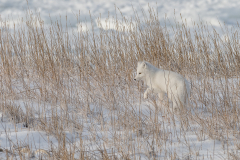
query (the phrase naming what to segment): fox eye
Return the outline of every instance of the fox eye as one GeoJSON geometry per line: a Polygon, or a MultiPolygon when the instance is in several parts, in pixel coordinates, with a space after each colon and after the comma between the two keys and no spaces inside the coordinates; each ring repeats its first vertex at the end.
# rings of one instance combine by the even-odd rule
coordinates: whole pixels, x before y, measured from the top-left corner
{"type": "Polygon", "coordinates": [[[139,74],[141,74],[140,72],[139,74]]]}

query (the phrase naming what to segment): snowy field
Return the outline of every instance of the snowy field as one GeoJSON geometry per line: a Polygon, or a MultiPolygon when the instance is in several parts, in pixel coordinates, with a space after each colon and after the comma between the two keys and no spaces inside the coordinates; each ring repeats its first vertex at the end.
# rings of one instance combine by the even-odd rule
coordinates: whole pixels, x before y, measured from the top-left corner
{"type": "MultiPolygon", "coordinates": [[[[239,119],[236,120],[240,98],[239,97],[239,75],[234,77],[213,79],[209,78],[205,81],[204,77],[198,76],[186,75],[187,79],[191,81],[192,93],[189,105],[183,113],[173,114],[166,108],[167,100],[161,103],[153,96],[147,100],[143,100],[143,85],[125,82],[127,78],[117,75],[119,79],[113,82],[115,84],[108,84],[106,79],[111,79],[111,75],[105,79],[92,75],[85,79],[76,74],[77,67],[64,71],[56,69],[57,73],[65,73],[61,80],[61,87],[50,81],[53,76],[48,72],[44,78],[39,78],[36,71],[30,67],[29,72],[25,72],[28,68],[20,69],[23,73],[15,73],[19,76],[8,78],[3,64],[0,69],[1,73],[1,93],[0,101],[2,109],[0,113],[1,122],[0,129],[0,159],[7,159],[11,157],[18,159],[50,159],[58,154],[55,150],[64,150],[74,155],[67,155],[78,160],[84,154],[93,159],[106,159],[106,155],[112,159],[172,159],[176,160],[205,159],[239,159],[240,145],[239,119]],[[111,85],[115,86],[115,90],[108,86],[111,85]],[[228,113],[234,116],[229,118],[228,113]]],[[[147,14],[149,7],[157,8],[160,25],[167,21],[168,27],[176,21],[186,23],[189,28],[193,27],[193,22],[208,22],[217,30],[221,30],[221,24],[225,23],[227,27],[237,27],[237,23],[240,19],[240,0],[202,0],[198,1],[192,0],[163,0],[159,1],[135,0],[131,1],[125,0],[118,1],[110,0],[64,0],[45,0],[41,1],[33,0],[26,1],[20,0],[0,0],[0,28],[6,25],[13,30],[15,24],[19,23],[22,17],[26,20],[26,13],[29,8],[35,14],[40,14],[46,28],[51,25],[53,21],[60,20],[64,27],[67,17],[68,27],[76,31],[92,31],[91,27],[118,30],[114,22],[114,17],[121,17],[121,14],[129,19],[136,17],[134,11],[139,14],[139,18],[143,21],[142,10],[147,14]]],[[[28,59],[26,63],[38,62],[34,56],[25,55],[28,59]]],[[[134,67],[130,67],[127,71],[133,75],[136,71],[134,67]]],[[[91,68],[98,68],[87,57],[91,68]]],[[[55,58],[53,63],[58,63],[59,59],[55,58]]],[[[122,27],[127,26],[127,24],[122,23],[122,27]]]]}
{"type": "Polygon", "coordinates": [[[91,26],[91,20],[89,13],[91,14],[94,26],[97,26],[97,20],[99,17],[101,22],[105,22],[106,19],[114,17],[121,14],[129,18],[134,17],[134,13],[133,8],[139,15],[140,20],[142,9],[147,15],[149,6],[158,10],[160,22],[164,22],[166,17],[171,21],[173,21],[175,16],[177,21],[182,21],[181,16],[184,21],[186,20],[189,26],[191,26],[193,21],[198,22],[201,20],[208,22],[215,27],[220,27],[219,21],[221,24],[225,23],[228,25],[236,25],[236,21],[240,21],[240,13],[239,9],[240,5],[240,1],[236,0],[203,0],[199,1],[189,0],[167,0],[169,1],[162,0],[158,1],[150,0],[123,0],[119,1],[109,0],[83,0],[79,1],[75,0],[61,0],[57,1],[51,0],[45,0],[41,1],[35,0],[29,0],[28,3],[23,0],[1,0],[1,5],[0,12],[2,20],[8,20],[9,25],[13,28],[13,24],[18,22],[19,18],[26,17],[26,10],[29,9],[36,13],[40,13],[43,20],[46,25],[51,24],[50,15],[53,21],[61,18],[62,24],[65,24],[66,18],[70,25],[70,27],[77,28],[81,27],[78,22],[84,22],[83,30],[88,30],[91,26]],[[78,16],[79,20],[76,20],[78,16]]]}
{"type": "MultiPolygon", "coordinates": [[[[81,99],[76,102],[72,102],[66,105],[59,102],[54,105],[50,102],[36,102],[36,99],[15,100],[3,103],[1,104],[7,106],[10,111],[19,113],[17,115],[5,113],[1,113],[1,121],[0,134],[1,148],[5,152],[0,152],[0,156],[4,159],[12,156],[18,159],[22,158],[31,159],[50,159],[55,155],[54,151],[64,143],[69,152],[74,152],[74,158],[80,159],[82,151],[90,153],[90,159],[105,159],[101,152],[106,152],[111,159],[124,159],[123,155],[127,153],[129,159],[182,159],[186,160],[193,159],[233,159],[239,155],[239,139],[239,126],[237,123],[234,130],[228,128],[228,124],[223,123],[223,117],[213,117],[213,112],[211,104],[204,104],[201,98],[202,94],[206,94],[206,99],[215,96],[219,100],[218,104],[222,104],[222,100],[225,90],[222,90],[220,83],[226,84],[223,79],[218,81],[219,85],[216,85],[216,81],[210,80],[209,90],[205,91],[201,87],[197,92],[193,87],[191,102],[191,107],[187,107],[183,112],[174,114],[165,106],[166,100],[162,103],[155,101],[153,96],[147,100],[138,100],[139,96],[134,97],[118,87],[113,91],[122,96],[116,102],[112,104],[111,100],[104,98],[102,94],[97,94],[98,89],[104,89],[99,86],[93,86],[95,94],[89,93],[93,99],[89,102],[88,107],[81,107],[85,94],[84,93],[86,88],[77,85],[75,89],[71,88],[75,82],[71,82],[64,94],[69,94],[70,89],[75,94],[72,98],[77,97],[81,99]],[[211,88],[219,87],[219,93],[210,92],[211,88]],[[58,134],[64,134],[64,141],[58,138],[58,134]],[[127,98],[132,102],[126,102],[127,98]],[[138,149],[133,152],[132,148],[138,149]],[[79,97],[77,95],[84,95],[79,97]]],[[[229,79],[227,87],[239,89],[239,79],[229,79]]],[[[31,84],[33,91],[30,93],[34,96],[40,93],[39,86],[31,84]]],[[[19,92],[25,92],[20,83],[15,85],[13,89],[19,92]]],[[[196,80],[191,83],[202,86],[203,81],[196,80]]],[[[239,91],[230,96],[236,98],[239,103],[239,91]]],[[[231,108],[226,112],[231,112],[231,108]]],[[[76,81],[78,77],[74,77],[76,81]]],[[[219,106],[219,110],[223,109],[219,106]]]]}

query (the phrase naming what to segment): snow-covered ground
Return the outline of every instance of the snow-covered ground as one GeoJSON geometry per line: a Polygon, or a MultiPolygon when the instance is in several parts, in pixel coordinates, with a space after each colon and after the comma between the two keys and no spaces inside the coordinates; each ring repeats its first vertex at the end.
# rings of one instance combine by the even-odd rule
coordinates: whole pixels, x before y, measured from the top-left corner
{"type": "MultiPolygon", "coordinates": [[[[219,22],[222,24],[225,23],[230,26],[238,23],[235,22],[240,20],[240,0],[202,0],[198,1],[194,0],[161,0],[157,1],[153,0],[122,0],[118,1],[112,0],[79,0],[81,1],[73,0],[44,0],[40,1],[36,0],[29,0],[28,2],[23,0],[1,0],[0,14],[2,20],[8,20],[8,24],[12,27],[22,17],[26,17],[26,10],[29,9],[34,12],[40,13],[41,17],[46,25],[50,24],[52,19],[53,21],[61,18],[62,23],[65,24],[66,16],[70,27],[76,28],[80,28],[79,22],[83,22],[86,24],[81,28],[85,30],[89,29],[91,25],[91,19],[88,13],[90,13],[93,20],[93,25],[97,26],[97,20],[99,17],[101,22],[105,22],[108,17],[112,17],[118,15],[120,18],[120,13],[128,18],[134,17],[134,9],[139,14],[139,18],[143,20],[142,11],[148,13],[149,6],[158,10],[159,20],[163,22],[167,16],[171,22],[173,21],[175,16],[177,21],[187,21],[189,27],[192,25],[192,21],[199,22],[199,20],[207,21],[216,27],[220,27],[219,22]],[[51,16],[51,19],[48,17],[51,16]]],[[[109,27],[112,29],[115,27],[109,27]]]]}
{"type": "MultiPolygon", "coordinates": [[[[59,130],[50,129],[55,122],[62,129],[66,139],[66,147],[69,151],[74,145],[74,149],[75,158],[79,158],[81,150],[93,154],[92,158],[101,159],[101,150],[105,149],[109,156],[113,154],[120,158],[122,153],[128,153],[130,159],[139,159],[144,160],[156,158],[157,159],[169,158],[182,159],[228,159],[230,154],[235,155],[240,154],[236,147],[239,142],[238,133],[233,133],[224,126],[221,122],[221,117],[215,117],[217,121],[211,121],[212,117],[213,111],[206,111],[213,106],[199,101],[203,89],[200,86],[198,95],[195,87],[191,100],[191,107],[187,107],[188,111],[184,111],[184,115],[176,114],[174,118],[163,104],[168,102],[154,104],[151,98],[147,100],[138,100],[138,98],[134,98],[128,102],[119,99],[116,103],[117,108],[110,108],[106,99],[106,105],[99,103],[96,97],[104,101],[101,97],[97,96],[85,107],[80,104],[71,105],[73,102],[65,106],[58,103],[50,106],[51,102],[38,102],[33,99],[7,101],[1,104],[9,107],[8,110],[19,113],[17,115],[1,112],[0,141],[0,148],[5,151],[0,153],[0,157],[4,159],[8,156],[13,156],[20,159],[19,153],[30,159],[38,159],[43,156],[52,157],[53,155],[52,151],[62,145],[62,139],[58,139],[59,130]],[[136,128],[128,128],[136,125],[137,122],[141,125],[136,128]],[[24,120],[23,115],[29,115],[28,120],[24,120]],[[56,122],[54,119],[62,115],[66,118],[59,118],[56,122]],[[191,119],[190,124],[183,124],[188,122],[183,119],[191,119]],[[127,146],[131,146],[136,149],[128,150],[127,146]],[[212,126],[216,127],[213,131],[209,130],[212,126]],[[124,124],[128,127],[125,128],[118,124],[124,124]],[[200,124],[207,122],[209,118],[209,124],[200,124]],[[156,139],[153,132],[157,134],[156,139]],[[192,112],[191,115],[186,113],[192,112]],[[84,148],[80,148],[81,144],[84,148]],[[49,123],[48,125],[42,123],[49,123]]],[[[216,96],[215,100],[218,99],[223,99],[224,90],[219,89],[219,93],[205,91],[206,97],[216,96]]],[[[238,84],[239,79],[229,79],[228,84],[234,88],[239,87],[233,85],[238,84]]],[[[124,90],[116,88],[115,92],[122,97],[128,97],[124,90]]],[[[82,95],[81,86],[75,86],[76,90],[72,94],[82,95]]],[[[222,86],[216,82],[210,79],[209,83],[211,87],[222,86]]],[[[24,92],[24,88],[16,83],[15,86],[20,92],[24,92]]],[[[196,85],[202,86],[201,81],[191,81],[196,85]]],[[[225,83],[223,79],[218,83],[225,83]]],[[[32,89],[37,87],[32,84],[32,89]]],[[[35,94],[40,92],[36,89],[35,94]]],[[[230,96],[237,96],[237,93],[230,96]]],[[[221,105],[218,110],[222,110],[221,105]]],[[[80,99],[85,97],[79,97],[80,99]]]]}

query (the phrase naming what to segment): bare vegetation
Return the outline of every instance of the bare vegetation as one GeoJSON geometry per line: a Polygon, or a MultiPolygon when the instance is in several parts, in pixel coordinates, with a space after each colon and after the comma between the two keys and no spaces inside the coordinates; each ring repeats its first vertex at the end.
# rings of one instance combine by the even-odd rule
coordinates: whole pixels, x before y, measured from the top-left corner
{"type": "Polygon", "coordinates": [[[239,135],[239,81],[240,61],[239,26],[229,29],[223,25],[221,34],[205,23],[195,24],[190,29],[184,21],[176,22],[170,27],[159,23],[157,13],[149,8],[149,13],[144,17],[145,21],[141,21],[136,12],[136,17],[130,20],[125,17],[119,17],[115,19],[116,30],[107,30],[92,28],[87,32],[72,32],[67,25],[54,21],[50,27],[46,27],[40,17],[29,12],[25,21],[19,21],[12,31],[3,20],[0,32],[0,98],[2,117],[2,122],[10,119],[15,126],[22,124],[24,129],[44,132],[48,135],[56,138],[58,145],[52,145],[49,140],[49,148],[39,148],[35,146],[29,146],[27,142],[12,143],[10,149],[2,148],[8,158],[18,157],[20,159],[43,157],[54,159],[137,159],[141,157],[156,159],[225,159],[240,159],[238,152],[240,148],[239,135]],[[160,102],[153,96],[147,100],[143,100],[144,84],[133,81],[137,61],[147,60],[158,67],[174,71],[182,74],[190,81],[192,91],[189,105],[182,109],[180,114],[174,114],[169,110],[167,101],[160,102]],[[211,140],[222,145],[222,152],[218,153],[214,148],[208,153],[201,153],[201,149],[186,137],[191,132],[199,142],[211,140]],[[122,23],[127,24],[123,28],[122,23]]]}

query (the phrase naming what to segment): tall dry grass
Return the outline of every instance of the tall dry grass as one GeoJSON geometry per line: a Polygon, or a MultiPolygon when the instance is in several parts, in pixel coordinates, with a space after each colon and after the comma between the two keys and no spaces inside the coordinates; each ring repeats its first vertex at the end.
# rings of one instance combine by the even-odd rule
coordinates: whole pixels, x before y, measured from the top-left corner
{"type": "MultiPolygon", "coordinates": [[[[45,154],[48,158],[57,159],[75,159],[77,154],[77,159],[93,159],[97,158],[108,159],[120,158],[125,159],[135,159],[136,154],[143,154],[150,158],[163,153],[165,159],[185,158],[173,150],[169,152],[166,142],[171,143],[171,135],[182,137],[188,131],[192,129],[197,136],[199,140],[203,140],[205,136],[221,142],[226,149],[226,154],[229,158],[240,157],[227,149],[229,145],[229,137],[235,138],[234,143],[237,151],[240,147],[239,138],[239,61],[239,26],[231,29],[223,25],[220,33],[206,23],[193,24],[193,27],[188,27],[184,20],[180,22],[175,21],[170,27],[159,22],[158,14],[150,8],[143,21],[136,15],[131,21],[125,17],[115,18],[115,24],[118,30],[105,30],[100,28],[96,31],[94,24],[87,32],[83,31],[75,32],[71,31],[69,26],[58,21],[46,27],[41,19],[40,15],[35,15],[30,12],[26,15],[26,20],[14,25],[14,29],[10,29],[6,22],[1,21],[0,39],[1,109],[5,116],[11,117],[14,124],[22,123],[30,130],[39,130],[44,131],[58,140],[58,147],[53,147],[45,154]],[[141,82],[137,83],[133,80],[137,62],[143,60],[148,61],[156,66],[177,72],[185,76],[191,83],[192,92],[189,106],[182,110],[180,115],[175,115],[161,105],[153,98],[148,100],[155,108],[150,110],[149,116],[141,112],[141,105],[144,101],[142,95],[145,86],[141,82]],[[178,123],[183,126],[179,132],[171,133],[166,129],[165,125],[178,123]],[[66,131],[76,134],[78,138],[71,140],[66,135],[66,131]],[[81,136],[84,130],[88,130],[88,138],[81,136]],[[25,111],[18,105],[19,101],[24,102],[25,111]],[[103,117],[104,111],[108,113],[107,117],[103,117]],[[192,126],[197,126],[197,130],[193,130],[192,126]],[[91,148],[91,143],[95,144],[95,148],[91,148]],[[131,138],[134,133],[136,138],[131,138]],[[123,23],[128,25],[121,27],[123,23]]],[[[35,149],[30,146],[22,146],[14,143],[11,150],[4,150],[10,158],[18,156],[22,159],[28,158],[22,152],[22,148],[35,149]]],[[[191,157],[198,156],[199,150],[189,149],[191,157]]],[[[185,144],[191,146],[188,140],[185,144]]],[[[105,25],[98,22],[98,26],[105,25]]]]}

